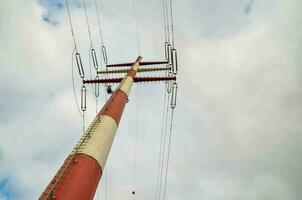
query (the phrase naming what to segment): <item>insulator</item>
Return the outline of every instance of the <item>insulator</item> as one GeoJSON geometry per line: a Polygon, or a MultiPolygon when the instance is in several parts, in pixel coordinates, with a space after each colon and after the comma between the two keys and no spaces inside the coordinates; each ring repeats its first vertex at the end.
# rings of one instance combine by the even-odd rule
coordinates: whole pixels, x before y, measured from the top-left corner
{"type": "MultiPolygon", "coordinates": [[[[95,91],[95,96],[98,97],[99,97],[100,91],[99,93],[100,89],[99,91],[100,85],[100,83],[95,83],[95,89],[94,87],[95,91]]],[[[97,74],[96,79],[97,80],[99,80],[99,76],[97,74]]]]}
{"type": "Polygon", "coordinates": [[[108,63],[107,55],[106,48],[103,44],[102,47],[102,53],[105,65],[106,64],[108,63]]]}
{"type": "Polygon", "coordinates": [[[74,54],[76,55],[76,61],[80,77],[82,78],[86,77],[85,76],[82,63],[81,58],[79,53],[74,54]]]}
{"type": "Polygon", "coordinates": [[[81,89],[81,109],[82,111],[86,111],[86,93],[87,91],[85,85],[83,85],[81,89]]]}
{"type": "Polygon", "coordinates": [[[173,48],[172,51],[172,70],[174,75],[176,75],[178,71],[178,66],[177,57],[177,53],[176,49],[173,48]]]}
{"type": "Polygon", "coordinates": [[[169,59],[168,52],[168,42],[165,42],[165,57],[167,61],[169,59]]]}
{"type": "Polygon", "coordinates": [[[96,70],[98,69],[98,63],[96,54],[95,49],[92,48],[91,50],[91,54],[93,62],[93,64],[96,70]]]}
{"type": "MultiPolygon", "coordinates": [[[[170,94],[172,90],[172,81],[170,80],[171,81],[167,81],[167,93],[170,94]]],[[[173,76],[172,75],[172,72],[169,72],[169,77],[173,76]]]]}
{"type": "Polygon", "coordinates": [[[172,88],[172,94],[171,103],[171,107],[173,110],[176,106],[177,92],[177,84],[178,83],[174,82],[172,88]]]}
{"type": "Polygon", "coordinates": [[[168,53],[168,64],[171,65],[172,65],[172,49],[171,44],[168,44],[167,47],[168,52],[167,50],[168,53]]]}

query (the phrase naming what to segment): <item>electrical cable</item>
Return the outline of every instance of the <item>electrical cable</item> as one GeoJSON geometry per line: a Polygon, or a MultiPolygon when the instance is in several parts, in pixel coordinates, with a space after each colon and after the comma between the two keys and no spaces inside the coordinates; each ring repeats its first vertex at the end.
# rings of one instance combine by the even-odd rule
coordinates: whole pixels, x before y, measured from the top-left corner
{"type": "Polygon", "coordinates": [[[86,6],[85,0],[82,0],[85,14],[87,27],[88,29],[88,33],[90,41],[91,48],[93,48],[92,39],[90,27],[88,17],[86,6]]]}
{"type": "Polygon", "coordinates": [[[140,40],[138,27],[137,16],[136,9],[136,5],[135,0],[133,0],[133,11],[135,23],[136,30],[137,44],[138,52],[139,56],[141,55],[140,44],[140,40]]]}
{"type": "Polygon", "coordinates": [[[166,113],[165,120],[164,133],[163,148],[162,152],[161,169],[160,175],[159,192],[159,199],[160,199],[162,191],[163,179],[164,173],[163,175],[164,165],[165,158],[166,146],[167,131],[167,127],[169,112],[169,104],[168,102],[170,102],[170,94],[168,94],[168,98],[167,102],[166,107],[166,113]]]}
{"type": "Polygon", "coordinates": [[[166,12],[165,11],[166,15],[166,23],[167,21],[166,28],[167,26],[166,30],[167,28],[168,43],[170,43],[170,29],[169,16],[168,12],[169,13],[168,5],[167,1],[169,0],[164,0],[166,12]]]}
{"type": "Polygon", "coordinates": [[[165,200],[166,194],[166,190],[168,177],[169,163],[170,157],[171,143],[172,133],[173,125],[174,109],[172,108],[171,114],[170,129],[168,144],[168,147],[167,160],[165,176],[164,184],[163,199],[164,200],[165,200]]]}
{"type": "Polygon", "coordinates": [[[104,43],[102,31],[101,24],[101,20],[99,12],[99,8],[98,5],[97,0],[95,0],[95,5],[97,16],[98,21],[99,31],[101,39],[101,44],[104,45],[104,43]]]}
{"type": "Polygon", "coordinates": [[[164,20],[163,18],[164,27],[165,41],[166,42],[168,42],[167,37],[168,37],[167,34],[168,34],[167,31],[167,26],[166,11],[165,0],[162,0],[163,14],[163,16],[164,20]]]}
{"type": "Polygon", "coordinates": [[[83,122],[83,126],[82,129],[83,127],[83,132],[85,132],[85,111],[83,111],[82,118],[83,122]]]}
{"type": "Polygon", "coordinates": [[[137,159],[137,146],[138,130],[139,113],[139,105],[140,93],[140,89],[138,84],[137,91],[137,99],[136,116],[136,124],[135,131],[134,148],[134,161],[133,176],[133,180],[132,185],[133,189],[132,193],[134,197],[135,194],[135,183],[136,175],[137,159]]]}
{"type": "Polygon", "coordinates": [[[167,82],[166,85],[164,92],[164,100],[162,116],[161,130],[160,145],[159,155],[158,162],[157,176],[156,191],[155,196],[155,200],[158,199],[159,186],[160,172],[161,161],[162,151],[163,142],[164,128],[164,123],[166,107],[166,100],[167,92],[166,94],[167,82]]]}
{"type": "Polygon", "coordinates": [[[173,5],[172,0],[168,0],[170,1],[170,12],[171,26],[171,30],[172,44],[173,49],[175,44],[174,35],[174,27],[173,12],[173,5]]]}
{"type": "Polygon", "coordinates": [[[76,46],[76,41],[75,37],[74,32],[72,21],[69,7],[68,0],[65,0],[66,7],[67,9],[68,17],[70,25],[72,36],[74,44],[75,50],[77,52],[78,52],[77,45],[76,46]]]}

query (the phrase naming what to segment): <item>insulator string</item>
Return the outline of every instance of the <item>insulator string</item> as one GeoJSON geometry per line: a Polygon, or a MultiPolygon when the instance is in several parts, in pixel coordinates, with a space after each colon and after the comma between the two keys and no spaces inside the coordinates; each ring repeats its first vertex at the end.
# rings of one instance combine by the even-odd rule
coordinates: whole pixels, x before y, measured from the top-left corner
{"type": "Polygon", "coordinates": [[[72,61],[71,66],[72,74],[71,78],[72,76],[72,82],[74,97],[76,103],[77,109],[81,117],[82,117],[82,115],[79,105],[77,98],[76,92],[75,89],[74,73],[74,57],[76,49],[76,48],[75,46],[72,52],[72,61]]]}

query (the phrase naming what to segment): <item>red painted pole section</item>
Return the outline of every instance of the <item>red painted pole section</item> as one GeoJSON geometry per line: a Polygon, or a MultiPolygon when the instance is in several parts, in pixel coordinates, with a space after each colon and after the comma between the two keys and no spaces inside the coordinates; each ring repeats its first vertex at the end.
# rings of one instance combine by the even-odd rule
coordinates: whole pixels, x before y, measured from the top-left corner
{"type": "Polygon", "coordinates": [[[127,74],[93,121],[64,163],[48,185],[45,190],[41,195],[39,199],[42,200],[92,200],[103,171],[114,137],[130,92],[133,82],[135,76],[142,58],[139,56],[127,74]]]}

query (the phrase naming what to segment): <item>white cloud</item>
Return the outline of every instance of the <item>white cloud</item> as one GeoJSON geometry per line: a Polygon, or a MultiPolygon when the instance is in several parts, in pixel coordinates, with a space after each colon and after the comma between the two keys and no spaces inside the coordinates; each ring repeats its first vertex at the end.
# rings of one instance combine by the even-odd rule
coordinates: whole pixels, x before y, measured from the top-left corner
{"type": "MultiPolygon", "coordinates": [[[[297,200],[301,195],[299,188],[301,184],[301,160],[299,156],[301,152],[301,86],[301,32],[299,28],[301,17],[300,11],[301,3],[296,0],[284,1],[255,1],[251,12],[247,16],[244,11],[246,5],[243,1],[233,0],[227,3],[216,0],[214,1],[176,1],[176,43],[178,48],[180,68],[178,105],[176,115],[167,199],[248,199],[282,199],[297,200]]],[[[74,103],[70,75],[70,68],[72,44],[69,26],[65,11],[56,13],[56,18],[60,23],[56,26],[46,24],[42,19],[45,9],[35,1],[0,1],[0,64],[1,68],[0,83],[1,98],[0,103],[0,129],[1,171],[13,172],[17,189],[23,192],[22,199],[35,199],[42,191],[80,135],[81,121],[74,103]]],[[[137,199],[149,199],[153,197],[155,189],[157,160],[163,88],[161,84],[150,86],[140,85],[139,145],[137,179],[137,199]]],[[[130,196],[132,190],[133,144],[135,121],[136,91],[135,87],[124,114],[108,163],[108,195],[112,200],[130,196]]],[[[115,61],[122,60],[133,60],[136,55],[136,41],[132,13],[132,3],[111,1],[103,3],[104,34],[110,59],[115,61]]],[[[147,59],[162,57],[162,52],[157,49],[162,48],[161,3],[138,2],[140,28],[143,56],[147,59]]],[[[74,8],[72,15],[75,20],[76,36],[85,65],[87,66],[88,39],[83,10],[74,8]]],[[[94,11],[90,14],[93,35],[96,47],[99,42],[94,11]]],[[[89,121],[94,115],[94,100],[89,98],[89,121]]],[[[79,79],[76,86],[79,89],[79,79]]]]}

